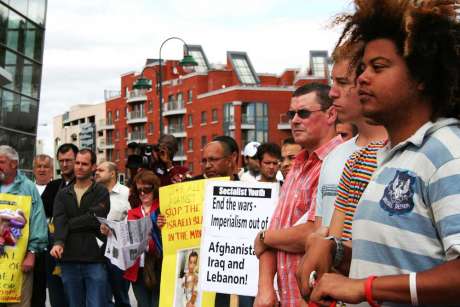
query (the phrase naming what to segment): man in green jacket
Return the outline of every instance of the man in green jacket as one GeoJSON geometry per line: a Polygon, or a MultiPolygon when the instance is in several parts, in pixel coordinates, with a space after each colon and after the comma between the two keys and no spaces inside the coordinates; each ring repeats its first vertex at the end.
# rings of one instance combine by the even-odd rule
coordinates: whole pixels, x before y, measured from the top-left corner
{"type": "Polygon", "coordinates": [[[47,226],[46,219],[41,198],[36,188],[34,183],[18,170],[19,156],[15,149],[7,145],[0,145],[0,193],[10,194],[20,196],[31,196],[30,216],[26,221],[29,225],[29,234],[27,247],[27,251],[22,262],[20,269],[23,273],[23,281],[20,302],[18,306],[30,306],[30,302],[32,294],[33,273],[33,269],[35,261],[35,253],[44,251],[48,243],[47,226]]]}

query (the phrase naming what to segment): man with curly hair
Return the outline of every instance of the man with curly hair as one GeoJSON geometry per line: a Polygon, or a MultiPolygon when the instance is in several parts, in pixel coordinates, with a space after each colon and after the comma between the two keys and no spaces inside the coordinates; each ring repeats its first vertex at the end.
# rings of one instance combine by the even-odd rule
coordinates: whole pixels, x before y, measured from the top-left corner
{"type": "Polygon", "coordinates": [[[352,236],[353,248],[348,248],[332,237],[324,241],[330,252],[323,255],[324,260],[301,277],[301,292],[304,297],[323,305],[335,300],[353,304],[365,302],[371,306],[400,304],[405,305],[459,305],[457,290],[460,285],[460,208],[457,203],[460,199],[458,184],[460,169],[460,123],[458,119],[460,102],[459,88],[460,80],[460,26],[455,19],[456,1],[355,0],[356,12],[339,18],[345,25],[339,44],[345,42],[365,42],[363,53],[359,55],[359,68],[357,74],[358,91],[364,114],[387,129],[389,137],[388,145],[377,155],[378,167],[360,200],[354,216],[352,236]],[[349,270],[349,277],[327,272],[333,262],[345,271],[349,270]],[[307,282],[310,276],[312,271],[317,272],[317,282],[307,282]]]}

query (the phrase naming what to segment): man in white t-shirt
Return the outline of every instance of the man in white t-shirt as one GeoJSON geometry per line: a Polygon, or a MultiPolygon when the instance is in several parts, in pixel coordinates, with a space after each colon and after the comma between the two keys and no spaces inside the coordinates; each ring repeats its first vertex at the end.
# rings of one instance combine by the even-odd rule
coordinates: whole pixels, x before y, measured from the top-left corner
{"type": "Polygon", "coordinates": [[[53,159],[49,155],[43,154],[39,154],[34,158],[33,165],[33,174],[35,178],[35,183],[38,190],[41,195],[45,189],[47,184],[53,179],[53,159]]]}
{"type": "Polygon", "coordinates": [[[255,182],[259,181],[259,161],[257,158],[257,149],[261,144],[258,142],[249,142],[244,148],[243,153],[246,170],[244,173],[240,174],[240,181],[255,182]]]}

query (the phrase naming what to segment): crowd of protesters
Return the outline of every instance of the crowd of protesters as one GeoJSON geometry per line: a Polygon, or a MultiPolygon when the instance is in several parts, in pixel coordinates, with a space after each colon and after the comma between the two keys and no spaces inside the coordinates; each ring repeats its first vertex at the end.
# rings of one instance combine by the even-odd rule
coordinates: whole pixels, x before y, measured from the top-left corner
{"type": "MultiPolygon", "coordinates": [[[[62,177],[52,181],[53,158],[39,154],[34,161],[35,185],[17,169],[19,158],[17,152],[7,145],[0,145],[0,193],[31,196],[32,203],[27,251],[20,269],[24,276],[20,306],[44,307],[47,288],[51,306],[158,306],[159,302],[162,263],[161,230],[166,221],[159,209],[159,187],[184,181],[220,177],[249,182],[278,182],[281,187],[278,203],[268,228],[260,232],[254,240],[254,251],[259,260],[258,292],[255,297],[237,296],[238,306],[331,306],[337,304],[372,306],[417,305],[460,305],[457,290],[460,286],[460,207],[456,202],[459,195],[460,147],[460,26],[456,13],[460,6],[459,1],[371,0],[354,0],[355,10],[336,17],[335,23],[344,27],[333,54],[332,86],[314,83],[301,86],[294,91],[287,114],[290,120],[292,136],[281,144],[252,142],[245,144],[242,154],[236,141],[228,136],[218,136],[204,146],[202,153],[202,174],[191,178],[187,168],[173,164],[178,142],[170,135],[161,136],[157,145],[130,146],[128,188],[117,182],[118,170],[114,163],[107,161],[97,163],[95,154],[89,149],[79,149],[73,144],[61,144],[56,155],[62,177]],[[146,251],[124,272],[104,258],[104,245],[112,230],[97,221],[97,216],[116,221],[140,219],[147,216],[155,220],[146,251]],[[131,302],[128,293],[131,285],[137,302],[131,302]],[[245,168],[239,168],[241,158],[245,168]]],[[[230,295],[217,293],[215,303],[217,307],[230,307],[230,295]]]]}

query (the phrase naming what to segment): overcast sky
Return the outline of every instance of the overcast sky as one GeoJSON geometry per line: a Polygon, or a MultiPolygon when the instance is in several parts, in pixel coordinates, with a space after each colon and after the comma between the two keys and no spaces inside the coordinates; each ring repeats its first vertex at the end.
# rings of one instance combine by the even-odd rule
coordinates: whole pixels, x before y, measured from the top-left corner
{"type": "MultiPolygon", "coordinates": [[[[169,36],[179,36],[189,44],[201,44],[210,63],[226,63],[226,51],[247,51],[256,72],[280,74],[287,68],[306,68],[309,50],[331,50],[338,37],[338,30],[328,27],[333,16],[350,8],[349,0],[234,0],[230,1],[214,0],[170,0],[166,1],[160,0],[83,0],[75,1],[68,0],[52,1],[48,3],[38,134],[38,138],[44,140],[46,153],[52,154],[52,118],[68,110],[73,104],[104,102],[104,90],[120,90],[120,75],[133,71],[140,72],[147,58],[158,58],[160,44],[169,36]]],[[[163,47],[162,59],[180,59],[182,54],[182,43],[172,40],[163,47]]]]}

